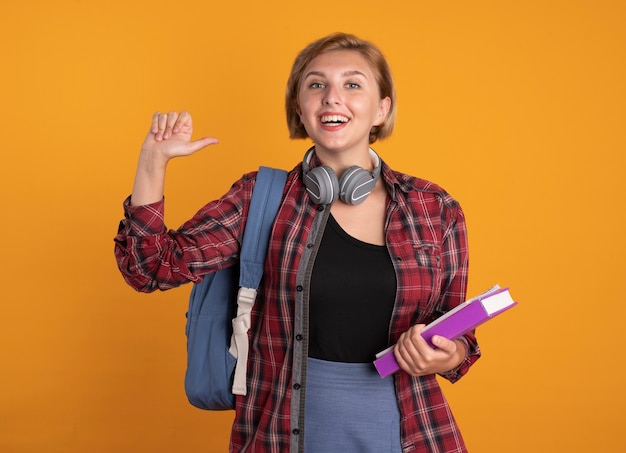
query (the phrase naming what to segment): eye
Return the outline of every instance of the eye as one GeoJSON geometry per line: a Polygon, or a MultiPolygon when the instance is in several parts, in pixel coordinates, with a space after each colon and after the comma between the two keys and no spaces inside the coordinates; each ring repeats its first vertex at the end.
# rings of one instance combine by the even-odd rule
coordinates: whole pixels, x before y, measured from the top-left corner
{"type": "Polygon", "coordinates": [[[360,85],[357,83],[350,82],[346,84],[346,87],[352,89],[356,89],[360,88],[360,85]]]}
{"type": "Polygon", "coordinates": [[[319,82],[314,82],[309,85],[309,88],[313,89],[317,89],[324,88],[325,86],[323,83],[319,82]]]}

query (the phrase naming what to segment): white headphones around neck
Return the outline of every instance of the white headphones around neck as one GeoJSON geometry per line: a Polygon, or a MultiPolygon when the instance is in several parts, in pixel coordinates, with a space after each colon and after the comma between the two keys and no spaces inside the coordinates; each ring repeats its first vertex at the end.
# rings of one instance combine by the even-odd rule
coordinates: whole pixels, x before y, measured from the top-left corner
{"type": "Polygon", "coordinates": [[[318,166],[311,169],[310,164],[316,147],[311,147],[305,154],[302,164],[304,175],[304,184],[313,201],[318,204],[329,204],[339,199],[351,205],[357,205],[364,201],[374,188],[380,176],[381,168],[381,159],[370,147],[369,152],[375,168],[371,172],[355,165],[345,170],[339,180],[330,166],[318,166]]]}

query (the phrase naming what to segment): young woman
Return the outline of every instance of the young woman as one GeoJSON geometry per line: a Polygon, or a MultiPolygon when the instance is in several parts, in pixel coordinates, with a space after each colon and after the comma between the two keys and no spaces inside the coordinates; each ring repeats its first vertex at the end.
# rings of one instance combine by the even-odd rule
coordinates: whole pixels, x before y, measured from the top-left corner
{"type": "MultiPolygon", "coordinates": [[[[333,34],[310,44],[296,58],[287,84],[286,109],[291,138],[311,138],[314,144],[290,173],[272,233],[263,282],[252,313],[246,396],[238,396],[230,451],[283,452],[465,452],[465,445],[436,379],[436,373],[453,382],[461,378],[481,355],[473,332],[453,341],[435,336],[433,349],[419,335],[424,325],[465,300],[468,256],[464,215],[458,203],[437,185],[390,169],[369,146],[392,133],[396,107],[394,85],[387,62],[377,47],[350,34],[333,34]],[[375,354],[393,343],[401,371],[382,380],[371,365],[375,354]]],[[[125,216],[115,240],[118,265],[127,282],[136,289],[147,292],[202,280],[203,275],[236,263],[256,172],[245,174],[223,197],[206,205],[178,230],[167,230],[163,220],[163,189],[167,163],[174,157],[190,155],[218,141],[212,137],[192,141],[192,119],[188,112],[156,113],[141,150],[133,192],[124,204],[125,216]]]]}

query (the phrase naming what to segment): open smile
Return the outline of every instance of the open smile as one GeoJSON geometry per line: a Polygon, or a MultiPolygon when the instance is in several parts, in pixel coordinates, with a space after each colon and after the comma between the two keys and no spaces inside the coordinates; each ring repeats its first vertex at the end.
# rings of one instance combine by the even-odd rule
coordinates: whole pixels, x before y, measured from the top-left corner
{"type": "Polygon", "coordinates": [[[335,128],[340,127],[348,123],[350,120],[349,118],[343,115],[337,114],[322,114],[319,119],[322,125],[328,128],[335,128]]]}

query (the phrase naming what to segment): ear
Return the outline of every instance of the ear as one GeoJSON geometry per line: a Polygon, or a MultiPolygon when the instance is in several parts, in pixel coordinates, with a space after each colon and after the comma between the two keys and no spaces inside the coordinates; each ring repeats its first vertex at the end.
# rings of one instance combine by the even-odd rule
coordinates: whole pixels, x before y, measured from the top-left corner
{"type": "Polygon", "coordinates": [[[386,119],[391,107],[391,100],[389,96],[381,99],[379,103],[379,107],[378,111],[374,125],[377,126],[381,125],[386,119]]]}
{"type": "Polygon", "coordinates": [[[302,111],[299,103],[299,99],[296,99],[295,104],[295,111],[300,118],[302,115],[302,111]]]}

